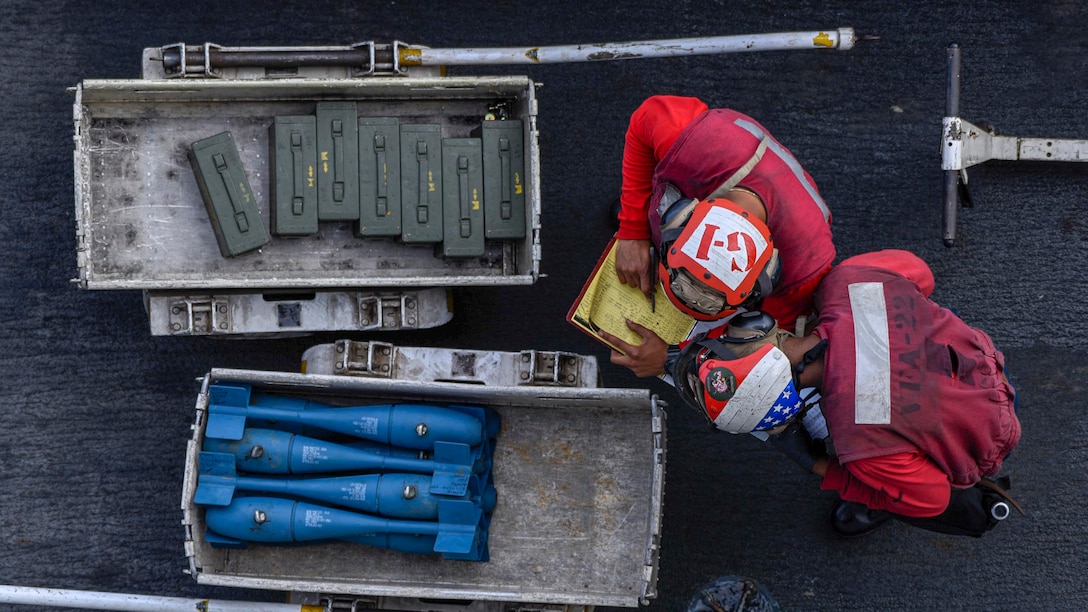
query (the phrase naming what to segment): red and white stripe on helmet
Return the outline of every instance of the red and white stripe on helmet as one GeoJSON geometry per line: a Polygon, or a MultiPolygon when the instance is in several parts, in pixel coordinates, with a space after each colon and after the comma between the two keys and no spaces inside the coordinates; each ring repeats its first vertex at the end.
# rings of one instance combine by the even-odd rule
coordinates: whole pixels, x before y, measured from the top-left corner
{"type": "Polygon", "coordinates": [[[708,359],[699,365],[698,379],[702,387],[703,408],[717,428],[732,433],[745,433],[770,430],[783,424],[801,410],[803,403],[795,386],[790,361],[782,351],[769,342],[748,356],[735,359],[708,359]]]}

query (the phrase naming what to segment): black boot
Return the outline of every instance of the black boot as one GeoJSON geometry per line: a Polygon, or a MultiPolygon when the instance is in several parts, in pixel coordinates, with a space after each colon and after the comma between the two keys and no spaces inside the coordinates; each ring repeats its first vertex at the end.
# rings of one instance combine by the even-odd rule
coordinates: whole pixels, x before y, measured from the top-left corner
{"type": "Polygon", "coordinates": [[[839,537],[850,538],[862,536],[872,532],[884,525],[892,518],[892,513],[886,511],[869,509],[862,504],[840,500],[833,508],[829,517],[829,522],[832,529],[839,537]]]}
{"type": "Polygon", "coordinates": [[[1007,479],[1001,479],[1001,485],[985,479],[973,487],[965,489],[953,489],[948,506],[943,513],[935,517],[923,518],[900,517],[902,521],[919,528],[946,534],[980,537],[1005,519],[1010,512],[1010,505],[1024,515],[1022,507],[1007,493],[1008,483],[1007,479]]]}

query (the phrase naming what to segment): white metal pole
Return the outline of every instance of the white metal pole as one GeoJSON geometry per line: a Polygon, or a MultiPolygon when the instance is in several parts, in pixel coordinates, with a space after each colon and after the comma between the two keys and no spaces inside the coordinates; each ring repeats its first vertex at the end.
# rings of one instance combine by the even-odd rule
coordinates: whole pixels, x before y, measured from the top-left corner
{"type": "MultiPolygon", "coordinates": [[[[956,236],[957,212],[959,201],[960,169],[945,169],[945,195],[942,224],[942,242],[947,247],[954,246],[956,236]]],[[[961,86],[961,53],[958,44],[951,44],[947,50],[946,119],[946,123],[959,117],[961,86]]],[[[962,144],[957,138],[956,142],[950,141],[941,154],[947,156],[952,154],[951,147],[958,149],[962,144]]],[[[950,127],[945,133],[950,134],[950,127]]]]}
{"type": "Polygon", "coordinates": [[[848,50],[854,48],[855,34],[853,28],[844,27],[831,30],[756,34],[575,45],[495,48],[455,48],[439,49],[415,47],[404,47],[399,50],[401,66],[534,64],[650,58],[742,52],[817,49],[831,49],[848,50]]]}
{"type": "Polygon", "coordinates": [[[66,607],[70,608],[129,612],[324,612],[324,606],[296,604],[197,599],[88,591],[0,585],[0,603],[28,605],[66,607]]]}

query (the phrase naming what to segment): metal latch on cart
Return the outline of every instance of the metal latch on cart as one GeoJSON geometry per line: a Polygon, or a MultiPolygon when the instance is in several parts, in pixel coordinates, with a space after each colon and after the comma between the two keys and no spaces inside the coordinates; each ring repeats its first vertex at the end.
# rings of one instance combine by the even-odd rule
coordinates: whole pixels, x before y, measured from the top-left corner
{"type": "Polygon", "coordinates": [[[340,340],[335,342],[335,349],[336,353],[334,365],[336,374],[351,375],[361,375],[385,378],[392,378],[395,360],[396,348],[393,344],[373,341],[365,342],[358,342],[347,340],[340,340]]]}
{"type": "Polygon", "coordinates": [[[419,304],[416,297],[408,296],[387,297],[373,296],[359,297],[359,316],[358,327],[363,330],[378,329],[411,329],[419,327],[419,304]]]}
{"type": "Polygon", "coordinates": [[[228,299],[213,298],[209,299],[181,299],[171,302],[169,312],[169,323],[172,335],[206,335],[231,332],[232,326],[230,305],[228,299]]]}
{"type": "Polygon", "coordinates": [[[547,352],[530,350],[520,352],[518,381],[518,385],[540,385],[579,386],[579,371],[583,357],[577,354],[562,352],[547,352]]]}

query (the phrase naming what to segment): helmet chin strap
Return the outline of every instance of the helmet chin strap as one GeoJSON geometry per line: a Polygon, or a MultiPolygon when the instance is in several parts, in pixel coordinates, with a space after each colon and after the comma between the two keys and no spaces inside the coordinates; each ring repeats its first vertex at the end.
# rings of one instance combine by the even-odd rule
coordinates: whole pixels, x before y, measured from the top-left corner
{"type": "MultiPolygon", "coordinates": [[[[794,366],[792,375],[795,385],[799,390],[803,388],[800,377],[803,372],[805,367],[822,358],[827,350],[828,342],[826,339],[822,339],[815,345],[804,353],[800,362],[794,366]]],[[[802,398],[805,404],[805,407],[800,414],[804,414],[811,405],[809,401],[818,391],[813,390],[807,397],[802,398]]]]}
{"type": "Polygon", "coordinates": [[[735,351],[719,339],[715,338],[704,338],[699,341],[700,345],[710,349],[716,354],[725,357],[736,359],[740,357],[735,351]]]}
{"type": "Polygon", "coordinates": [[[816,345],[804,353],[800,362],[792,368],[794,371],[795,385],[800,383],[796,380],[803,371],[805,367],[818,360],[824,356],[829,342],[825,339],[821,339],[816,345]]]}

